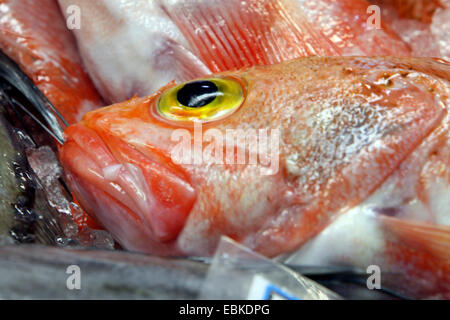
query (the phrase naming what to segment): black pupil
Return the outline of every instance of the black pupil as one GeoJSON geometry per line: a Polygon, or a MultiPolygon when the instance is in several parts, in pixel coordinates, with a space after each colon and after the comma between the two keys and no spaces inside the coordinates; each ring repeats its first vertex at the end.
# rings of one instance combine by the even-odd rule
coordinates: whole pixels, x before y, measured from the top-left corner
{"type": "Polygon", "coordinates": [[[202,107],[212,102],[219,94],[218,88],[214,82],[208,81],[197,81],[186,84],[182,89],[180,89],[177,94],[177,98],[180,103],[188,107],[193,108],[197,108],[202,107]]]}

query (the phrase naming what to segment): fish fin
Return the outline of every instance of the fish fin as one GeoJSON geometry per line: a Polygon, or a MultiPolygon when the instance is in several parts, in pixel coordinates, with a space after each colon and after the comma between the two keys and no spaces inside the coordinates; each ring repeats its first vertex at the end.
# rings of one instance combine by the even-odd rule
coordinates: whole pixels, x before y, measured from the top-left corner
{"type": "Polygon", "coordinates": [[[62,126],[68,124],[58,111],[33,82],[21,69],[16,63],[0,50],[0,78],[7,82],[12,87],[16,89],[31,103],[26,105],[30,105],[34,108],[34,112],[30,110],[18,101],[14,101],[15,105],[30,116],[34,121],[52,136],[61,144],[64,142],[63,131],[62,126]],[[39,114],[44,119],[45,123],[41,122],[38,117],[33,114],[35,113],[39,114]]]}
{"type": "Polygon", "coordinates": [[[339,54],[338,50],[331,41],[309,23],[299,7],[290,0],[250,0],[246,1],[234,0],[225,1],[213,0],[197,0],[191,1],[178,2],[174,4],[160,3],[162,10],[171,18],[188,40],[198,55],[214,73],[256,65],[268,65],[303,56],[320,55],[330,56],[339,54]]]}
{"type": "Polygon", "coordinates": [[[392,282],[393,288],[400,292],[409,292],[412,296],[424,298],[439,298],[448,299],[450,296],[450,227],[423,222],[400,219],[392,217],[381,216],[381,221],[384,228],[387,233],[385,249],[386,262],[394,268],[397,273],[396,280],[392,282]]]}
{"type": "Polygon", "coordinates": [[[403,241],[409,246],[414,249],[426,252],[443,262],[447,266],[447,270],[450,266],[450,227],[415,221],[407,220],[384,216],[382,216],[382,220],[387,229],[397,237],[403,241]]]}

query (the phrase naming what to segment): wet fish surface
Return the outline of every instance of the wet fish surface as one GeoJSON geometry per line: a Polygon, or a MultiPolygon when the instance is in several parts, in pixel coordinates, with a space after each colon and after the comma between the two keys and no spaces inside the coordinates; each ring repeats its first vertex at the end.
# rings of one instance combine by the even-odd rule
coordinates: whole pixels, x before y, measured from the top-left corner
{"type": "MultiPolygon", "coordinates": [[[[271,257],[291,253],[290,260],[313,265],[344,264],[366,267],[375,264],[389,271],[406,274],[409,280],[397,284],[407,292],[423,296],[444,296],[449,293],[448,250],[449,221],[448,210],[449,188],[449,65],[434,59],[377,57],[313,57],[293,60],[276,65],[227,72],[178,85],[171,83],[150,97],[137,98],[89,113],[77,124],[65,130],[66,143],[59,150],[70,185],[83,207],[101,223],[126,249],[164,255],[204,255],[212,253],[220,236],[227,235],[253,249],[271,257]],[[173,158],[173,151],[181,146],[171,134],[178,129],[187,130],[189,147],[195,137],[195,125],[200,123],[221,133],[219,139],[225,139],[227,129],[280,130],[280,149],[274,160],[280,165],[215,162],[213,148],[203,139],[201,146],[212,154],[202,155],[211,161],[202,162],[192,153],[187,163],[173,158]],[[186,96],[198,97],[196,86],[212,87],[211,83],[219,85],[216,90],[228,100],[205,100],[197,107],[187,107],[186,96]],[[422,277],[425,285],[414,285],[410,281],[422,277]]],[[[247,145],[240,145],[245,154],[262,153],[247,145]]]]}
{"type": "MultiPolygon", "coordinates": [[[[286,50],[284,56],[255,51],[247,61],[229,59],[242,48],[230,39],[225,45],[216,36],[225,24],[196,38],[191,33],[204,17],[213,4],[197,1],[192,3],[205,5],[198,11],[178,1],[162,3],[145,7],[147,14],[139,17],[160,19],[163,13],[171,35],[160,37],[172,46],[163,52],[180,53],[198,72],[187,73],[183,66],[169,63],[175,67],[168,77],[181,81],[215,72],[258,64],[272,65],[222,73],[180,84],[170,83],[151,96],[133,99],[85,115],[82,121],[67,128],[60,153],[70,186],[82,206],[126,249],[160,255],[211,255],[219,237],[224,234],[270,257],[283,255],[289,263],[358,266],[362,268],[375,265],[401,276],[390,283],[401,291],[417,297],[445,298],[450,294],[449,263],[449,147],[449,65],[442,60],[406,58],[322,57],[298,59],[273,65],[286,59],[325,52],[328,56],[351,52],[367,53],[372,50],[361,45],[361,33],[336,31],[348,41],[329,41],[326,30],[311,29],[303,14],[292,12],[291,23],[280,29],[297,31],[283,34],[289,48],[299,48],[300,52],[286,50]],[[177,163],[171,153],[177,146],[172,138],[174,130],[185,129],[195,137],[195,126],[198,122],[223,134],[229,129],[281,130],[279,169],[261,165],[202,163],[177,163]],[[303,31],[315,40],[310,53],[297,42],[303,31]],[[220,105],[220,99],[198,97],[205,90],[225,97],[226,105],[220,105]],[[179,44],[167,40],[174,35],[179,37],[179,44]],[[216,50],[220,44],[235,51],[216,50]]],[[[118,23],[118,33],[113,35],[76,33],[87,67],[106,100],[113,101],[149,93],[156,82],[148,81],[149,74],[163,83],[169,82],[156,71],[153,64],[142,63],[140,58],[131,69],[131,78],[124,77],[123,64],[116,64],[118,56],[101,54],[116,36],[122,39],[132,32],[118,23]],[[99,35],[98,51],[85,40],[99,35]],[[104,64],[99,57],[110,59],[104,64]]],[[[273,22],[279,22],[287,1],[281,1],[262,12],[275,13],[273,22]]],[[[108,24],[117,8],[103,1],[97,9],[106,8],[104,18],[97,21],[108,24]]],[[[390,37],[407,56],[409,48],[388,31],[384,36],[390,37]]],[[[137,5],[124,2],[131,17],[135,17],[137,5]]],[[[350,22],[347,10],[342,10],[337,22],[350,22]]],[[[153,56],[160,46],[156,45],[139,57],[153,56]]],[[[119,50],[119,60],[126,61],[130,54],[119,50]]],[[[243,154],[262,153],[246,146],[243,154]]],[[[236,17],[223,15],[224,22],[234,21],[236,17]]],[[[92,14],[97,11],[91,9],[83,11],[92,14]]]]}

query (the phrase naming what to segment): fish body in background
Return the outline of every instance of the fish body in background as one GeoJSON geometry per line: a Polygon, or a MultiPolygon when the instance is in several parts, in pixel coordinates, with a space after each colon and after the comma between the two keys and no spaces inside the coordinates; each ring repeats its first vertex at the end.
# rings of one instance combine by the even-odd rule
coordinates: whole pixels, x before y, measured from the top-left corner
{"type": "Polygon", "coordinates": [[[381,7],[382,19],[387,22],[396,33],[411,47],[413,56],[420,56],[435,57],[450,61],[450,0],[372,0],[371,2],[381,7]]]}
{"type": "Polygon", "coordinates": [[[371,4],[365,0],[334,1],[330,0],[254,0],[246,1],[232,0],[120,1],[58,0],[64,12],[73,6],[80,8],[83,27],[74,31],[82,56],[92,78],[104,98],[111,103],[121,102],[136,95],[141,96],[150,94],[171,80],[182,82],[208,74],[257,65],[268,65],[304,56],[369,55],[387,55],[410,56],[410,48],[383,22],[380,30],[375,30],[367,21],[371,15],[366,10],[371,4]]]}
{"type": "Polygon", "coordinates": [[[80,120],[83,114],[103,105],[101,99],[84,69],[77,51],[76,42],[67,26],[56,0],[42,0],[38,1],[28,0],[15,1],[11,0],[0,0],[0,47],[5,53],[19,64],[24,71],[55,106],[69,123],[74,123],[80,120]]]}
{"type": "Polygon", "coordinates": [[[420,21],[424,23],[431,23],[433,16],[437,9],[445,7],[445,3],[449,0],[371,0],[371,1],[383,6],[392,6],[397,12],[400,18],[404,18],[416,20],[420,21]]]}
{"type": "Polygon", "coordinates": [[[409,45],[402,40],[382,18],[381,14],[384,8],[380,7],[380,12],[376,12],[371,6],[370,2],[366,0],[296,0],[309,20],[339,48],[340,48],[343,55],[392,56],[411,56],[411,50],[409,45]],[[376,25],[376,14],[378,14],[378,18],[379,26],[376,25]]]}
{"type": "Polygon", "coordinates": [[[449,215],[450,149],[449,120],[450,66],[437,60],[416,58],[308,57],[269,66],[226,72],[176,86],[173,82],[149,97],[137,98],[89,113],[78,123],[65,130],[66,142],[59,151],[70,185],[83,207],[107,229],[123,247],[129,250],[165,255],[212,255],[220,235],[226,235],[267,256],[289,257],[291,262],[354,265],[366,269],[370,264],[406,277],[396,277],[392,283],[401,290],[417,297],[450,297],[449,267],[450,219],[449,215]],[[259,129],[278,134],[267,148],[256,143],[232,144],[232,162],[222,161],[231,138],[226,135],[230,129],[241,137],[254,138],[259,129]],[[200,147],[181,162],[177,155],[181,150],[190,150],[200,147]],[[269,152],[273,161],[248,162],[252,154],[264,160],[269,152]],[[210,138],[198,140],[199,123],[203,123],[202,132],[210,138]],[[242,163],[235,158],[241,151],[247,158],[242,163]],[[219,144],[212,144],[211,135],[218,137],[219,144]]]}
{"type": "Polygon", "coordinates": [[[272,64],[303,56],[318,55],[328,56],[339,55],[339,49],[309,22],[293,0],[259,0],[241,1],[235,0],[221,1],[217,0],[159,1],[118,1],[59,0],[63,13],[72,6],[80,7],[82,28],[74,31],[84,61],[94,82],[104,98],[109,102],[121,102],[136,95],[141,96],[148,95],[172,80],[180,82],[218,72],[261,64],[272,64]]]}

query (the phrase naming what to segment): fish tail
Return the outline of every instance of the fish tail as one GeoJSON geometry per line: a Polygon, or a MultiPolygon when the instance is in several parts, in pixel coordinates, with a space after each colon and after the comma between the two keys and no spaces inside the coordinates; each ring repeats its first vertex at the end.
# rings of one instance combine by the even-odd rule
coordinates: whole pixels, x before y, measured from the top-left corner
{"type": "Polygon", "coordinates": [[[214,0],[210,1],[187,1],[170,5],[161,3],[161,7],[180,29],[197,53],[213,72],[218,72],[246,67],[254,65],[268,65],[303,56],[322,55],[330,56],[339,54],[338,49],[321,32],[316,30],[307,20],[297,5],[291,1],[285,0],[270,1],[252,0],[243,2],[239,0],[221,1],[214,0]]]}
{"type": "MultiPolygon", "coordinates": [[[[418,294],[427,297],[450,298],[450,227],[428,223],[383,216],[381,220],[388,234],[388,240],[386,246],[386,255],[390,263],[397,265],[398,273],[405,273],[412,279],[415,284],[419,283],[421,292],[418,294]]],[[[410,290],[412,284],[406,284],[410,290]]]]}

